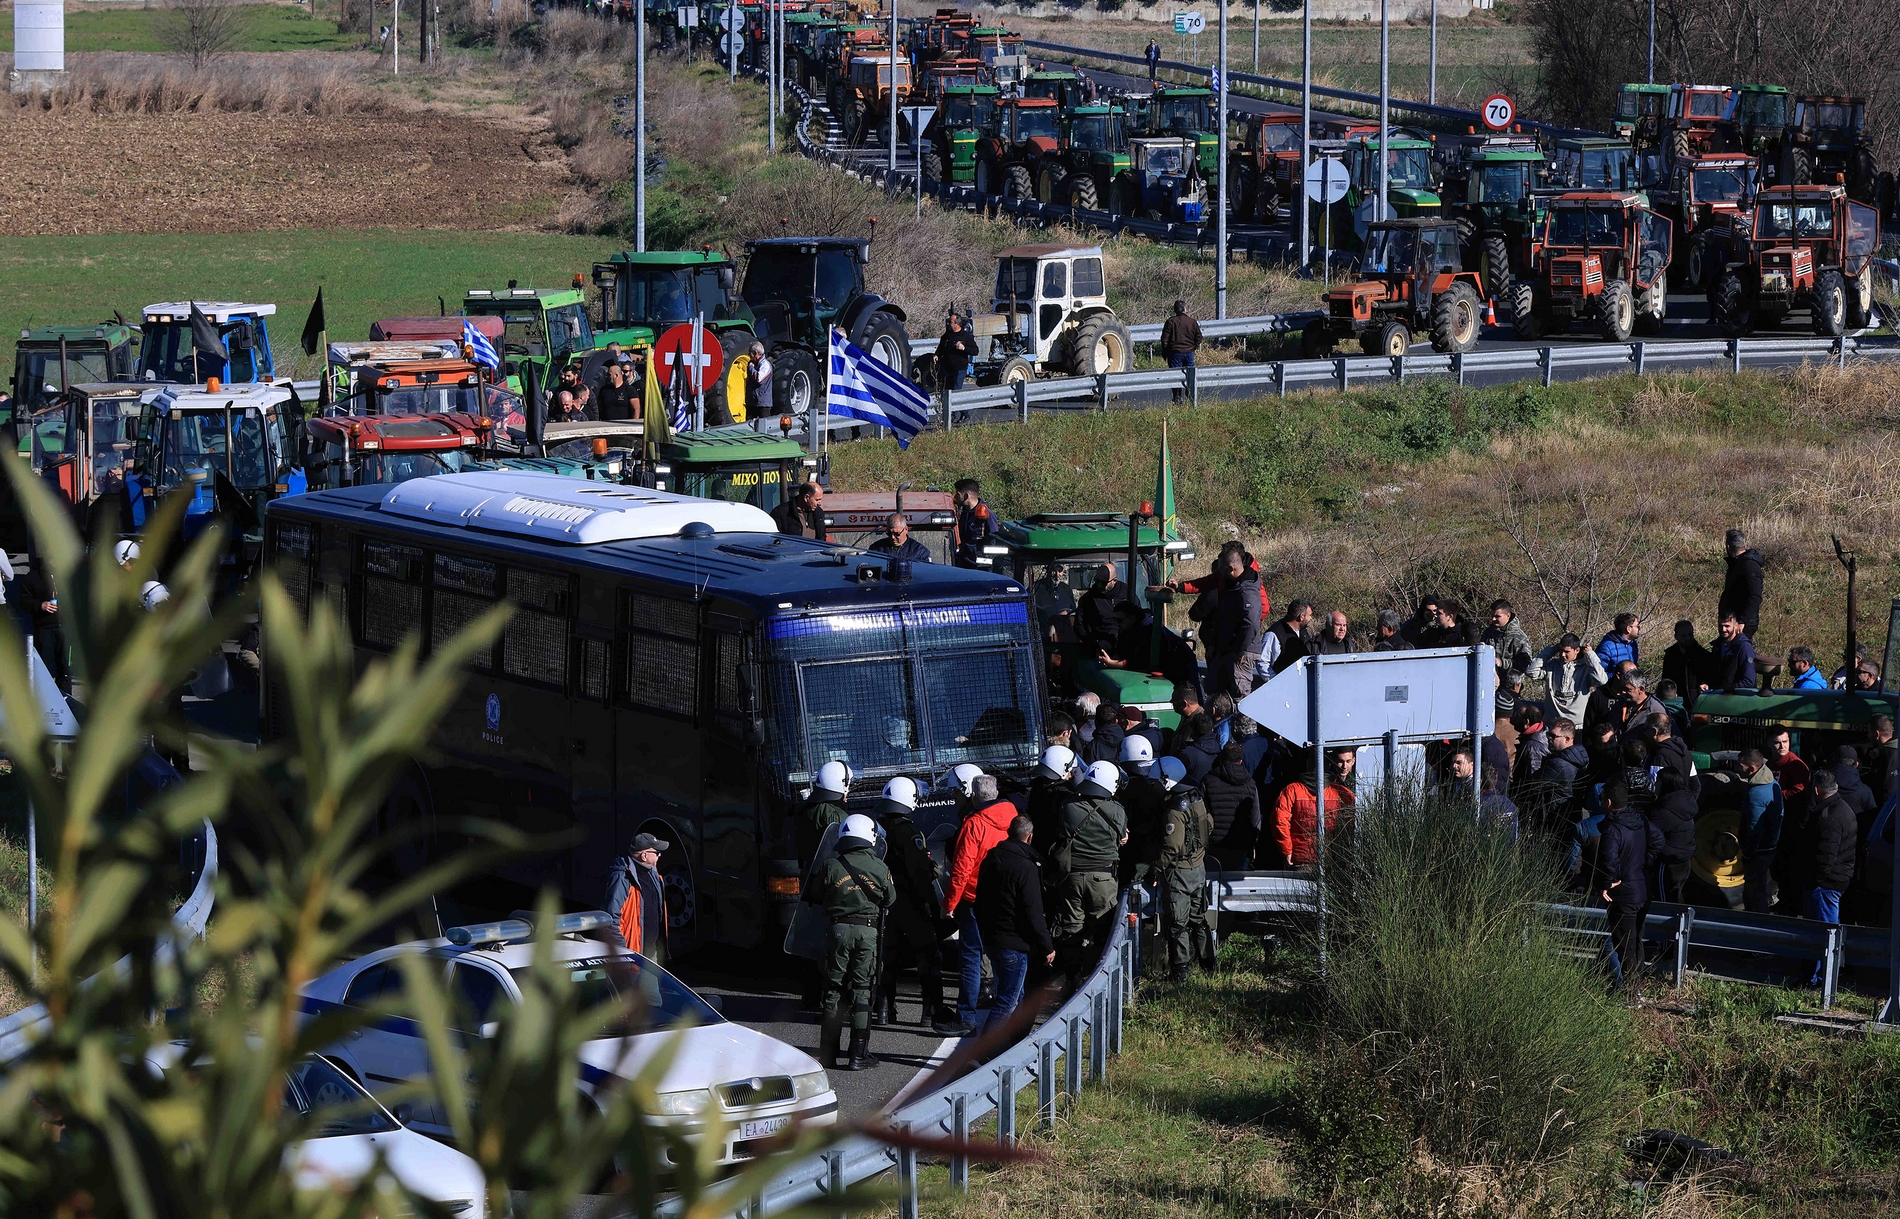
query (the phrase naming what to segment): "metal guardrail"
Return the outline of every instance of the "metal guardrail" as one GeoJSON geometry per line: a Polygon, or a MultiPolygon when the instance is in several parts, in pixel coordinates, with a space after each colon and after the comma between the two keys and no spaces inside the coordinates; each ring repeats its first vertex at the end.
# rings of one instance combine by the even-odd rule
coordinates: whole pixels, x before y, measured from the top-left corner
{"type": "MultiPolygon", "coordinates": [[[[1644,940],[1671,948],[1673,984],[1680,985],[1687,972],[1691,948],[1771,955],[1823,963],[1823,1009],[1833,1008],[1841,969],[1849,965],[1881,970],[1889,968],[1889,930],[1884,928],[1827,924],[1805,919],[1728,909],[1653,902],[1645,921],[1644,940]]],[[[1209,909],[1218,915],[1271,915],[1301,918],[1316,910],[1317,888],[1308,873],[1279,871],[1246,871],[1209,875],[1209,909]]],[[[1609,937],[1607,910],[1559,903],[1544,908],[1560,927],[1598,946],[1609,937]]],[[[1721,973],[1704,962],[1704,972],[1721,973]]]]}
{"type": "MultiPolygon", "coordinates": [[[[174,935],[171,940],[160,940],[155,955],[161,963],[170,960],[178,942],[202,937],[214,904],[214,887],[218,869],[218,845],[215,830],[207,821],[204,826],[205,854],[197,882],[191,894],[172,916],[174,935]]],[[[43,1005],[34,1004],[0,1021],[0,1064],[12,1063],[30,1049],[35,1036],[48,1022],[43,1005]]],[[[131,969],[131,958],[127,955],[112,966],[114,976],[123,976],[131,969]]]]}
{"type": "MultiPolygon", "coordinates": [[[[1085,1083],[1103,1079],[1109,1057],[1120,1053],[1125,1010],[1135,1002],[1135,982],[1140,970],[1139,936],[1131,934],[1130,898],[1124,893],[1112,933],[1097,968],[1052,1017],[1019,1042],[929,1094],[912,1098],[886,1118],[895,1130],[962,1142],[980,1119],[995,1114],[997,1142],[1007,1146],[1016,1142],[1016,1098],[1033,1083],[1037,1090],[1037,1123],[1047,1130],[1055,1124],[1058,1095],[1078,1096],[1085,1083]]],[[[895,1169],[901,1219],[917,1219],[919,1212],[917,1152],[862,1134],[790,1167],[735,1214],[747,1219],[819,1203],[850,1186],[895,1169]]],[[[952,1187],[967,1190],[970,1157],[952,1153],[949,1166],[952,1187]]]]}
{"type": "MultiPolygon", "coordinates": [[[[1202,321],[1200,327],[1203,338],[1245,338],[1274,333],[1283,333],[1299,329],[1307,322],[1324,316],[1321,311],[1315,310],[1284,314],[1257,315],[1202,321]]],[[[1135,343],[1154,343],[1160,341],[1163,323],[1129,325],[1130,336],[1135,343]]],[[[937,338],[912,338],[910,347],[913,358],[934,353],[937,338]]]]}

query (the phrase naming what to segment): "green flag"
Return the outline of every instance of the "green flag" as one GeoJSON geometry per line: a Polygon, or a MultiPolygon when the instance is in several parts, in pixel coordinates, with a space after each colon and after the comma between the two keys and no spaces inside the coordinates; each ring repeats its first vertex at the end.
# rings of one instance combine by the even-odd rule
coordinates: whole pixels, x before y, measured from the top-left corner
{"type": "Polygon", "coordinates": [[[1172,484],[1171,459],[1166,422],[1164,418],[1156,487],[1153,501],[1159,535],[1163,544],[1177,536],[1178,520],[1172,484]]]}

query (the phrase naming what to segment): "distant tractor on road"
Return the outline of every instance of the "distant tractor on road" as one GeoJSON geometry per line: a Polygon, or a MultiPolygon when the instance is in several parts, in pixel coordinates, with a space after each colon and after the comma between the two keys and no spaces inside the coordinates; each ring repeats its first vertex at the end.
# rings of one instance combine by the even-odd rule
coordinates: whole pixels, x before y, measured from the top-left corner
{"type": "Polygon", "coordinates": [[[1711,285],[1713,271],[1721,265],[1720,246],[1726,243],[1734,216],[1746,213],[1753,205],[1757,166],[1755,158],[1738,154],[1714,154],[1684,158],[1675,162],[1665,187],[1650,196],[1658,211],[1668,216],[1674,227],[1673,243],[1676,255],[1671,264],[1672,280],[1693,291],[1706,292],[1711,285]]]}
{"type": "Polygon", "coordinates": [[[837,326],[852,343],[902,376],[911,375],[910,341],[904,310],[865,288],[864,266],[868,260],[869,238],[815,237],[759,238],[746,244],[748,257],[741,295],[752,316],[753,327],[773,363],[775,408],[784,413],[803,414],[824,401],[830,327],[837,326]]]}
{"type": "Polygon", "coordinates": [[[972,332],[979,349],[973,371],[979,384],[1011,384],[1051,372],[1088,376],[1127,371],[1133,366],[1133,342],[1128,330],[1107,303],[1101,248],[1034,244],[1006,248],[997,257],[997,274],[991,312],[972,317],[972,332]]]}
{"type": "Polygon", "coordinates": [[[143,309],[138,369],[140,379],[183,384],[202,383],[213,377],[227,385],[266,381],[276,376],[267,320],[276,313],[276,305],[220,301],[179,301],[151,304],[143,309]],[[190,317],[194,305],[215,329],[227,355],[223,360],[194,346],[190,317]]]}
{"type": "Polygon", "coordinates": [[[1367,355],[1404,356],[1416,334],[1428,334],[1434,350],[1450,354],[1470,351],[1479,340],[1483,319],[1482,286],[1478,273],[1462,268],[1458,228],[1450,219],[1411,219],[1378,222],[1370,226],[1361,262],[1362,279],[1334,287],[1326,296],[1327,316],[1310,324],[1304,335],[1308,355],[1328,354],[1336,343],[1355,336],[1367,355]]]}

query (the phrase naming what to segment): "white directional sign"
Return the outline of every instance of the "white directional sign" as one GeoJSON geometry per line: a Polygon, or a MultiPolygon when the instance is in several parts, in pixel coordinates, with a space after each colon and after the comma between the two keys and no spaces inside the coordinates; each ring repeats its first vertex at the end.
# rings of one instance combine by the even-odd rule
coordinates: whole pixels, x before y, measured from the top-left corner
{"type": "Polygon", "coordinates": [[[1205,28],[1205,16],[1199,12],[1179,12],[1174,14],[1173,19],[1174,31],[1178,34],[1190,34],[1199,35],[1205,28]]]}
{"type": "Polygon", "coordinates": [[[1375,743],[1394,730],[1402,741],[1434,740],[1493,731],[1495,653],[1488,644],[1475,647],[1303,658],[1242,699],[1236,710],[1285,738],[1308,746],[1319,740],[1338,745],[1375,743]],[[1313,716],[1314,691],[1317,686],[1319,715],[1313,716]],[[1316,681],[1312,668],[1320,665],[1316,681]]]}
{"type": "Polygon", "coordinates": [[[1317,158],[1305,168],[1304,183],[1307,195],[1315,202],[1329,205],[1345,196],[1349,183],[1349,173],[1345,163],[1335,158],[1317,158]]]}
{"type": "Polygon", "coordinates": [[[699,24],[699,11],[693,7],[683,7],[677,10],[678,23],[681,28],[696,28],[699,24]]]}
{"type": "Polygon", "coordinates": [[[1507,95],[1497,94],[1486,99],[1481,112],[1484,123],[1490,130],[1503,131],[1509,128],[1515,117],[1515,105],[1507,95]]]}

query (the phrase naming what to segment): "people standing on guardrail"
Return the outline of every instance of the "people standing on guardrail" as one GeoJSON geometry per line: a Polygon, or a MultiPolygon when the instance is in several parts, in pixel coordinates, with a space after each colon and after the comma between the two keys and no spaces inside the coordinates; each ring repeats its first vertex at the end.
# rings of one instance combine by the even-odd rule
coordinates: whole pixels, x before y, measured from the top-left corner
{"type": "MultiPolygon", "coordinates": [[[[1171,315],[1163,324],[1160,339],[1160,347],[1170,369],[1189,369],[1195,366],[1197,351],[1202,342],[1202,333],[1197,321],[1187,313],[1185,301],[1177,300],[1173,302],[1171,315]]],[[[1181,402],[1187,395],[1184,387],[1171,390],[1175,402],[1181,402]]]]}
{"type": "Polygon", "coordinates": [[[920,979],[921,1021],[941,1036],[964,1036],[973,1031],[959,1022],[953,1009],[945,1004],[941,948],[949,933],[941,911],[942,893],[938,867],[912,815],[921,797],[916,781],[900,775],[887,783],[873,815],[885,833],[887,866],[895,888],[895,900],[889,912],[883,945],[885,966],[880,972],[880,993],[874,1001],[883,1024],[896,1024],[896,975],[901,968],[916,967],[920,979]]]}
{"type": "Polygon", "coordinates": [[[977,346],[971,333],[963,328],[961,318],[953,312],[946,317],[944,330],[936,349],[936,364],[940,383],[945,393],[962,388],[969,367],[977,355],[977,346]]]}
{"type": "Polygon", "coordinates": [[[985,1024],[1005,1021],[1020,1003],[1031,965],[1052,966],[1056,953],[1043,908],[1044,879],[1041,859],[1033,849],[1034,823],[1028,815],[1012,818],[1005,838],[986,854],[979,873],[975,903],[977,920],[995,981],[995,996],[985,1024]]]}
{"type": "Polygon", "coordinates": [[[896,889],[888,869],[874,853],[877,828],[870,817],[856,813],[841,822],[836,854],[816,871],[801,900],[820,906],[829,920],[824,986],[821,1001],[820,1059],[826,1067],[860,1071],[876,1065],[879,1060],[869,1052],[869,1029],[875,976],[879,959],[879,929],[884,914],[896,901],[896,889]],[[849,1003],[850,1042],[847,1062],[840,1063],[840,1039],[846,1021],[845,1003],[849,1003]]]}
{"type": "MultiPolygon", "coordinates": [[[[1803,916],[1826,924],[1841,923],[1841,901],[1854,876],[1858,838],[1856,817],[1848,802],[1841,797],[1839,782],[1833,772],[1824,768],[1813,775],[1813,807],[1803,845],[1809,877],[1804,902],[1803,916]]],[[[1809,986],[1822,986],[1825,960],[1817,961],[1809,986]]]]}
{"type": "MultiPolygon", "coordinates": [[[[1281,790],[1275,801],[1271,819],[1273,842],[1283,866],[1298,869],[1311,867],[1317,859],[1318,808],[1320,783],[1310,767],[1281,790]]],[[[1356,761],[1356,749],[1338,748],[1326,751],[1326,778],[1324,784],[1325,832],[1330,836],[1337,832],[1339,821],[1350,815],[1356,797],[1347,782],[1356,761]]]]}
{"type": "Polygon", "coordinates": [[[1256,679],[1277,674],[1296,663],[1309,652],[1308,628],[1313,616],[1311,604],[1303,599],[1295,599],[1289,602],[1282,617],[1265,631],[1261,639],[1259,657],[1255,670],[1256,679]]]}
{"type": "Polygon", "coordinates": [[[1081,978],[1093,965],[1112,928],[1118,897],[1116,874],[1120,863],[1120,854],[1129,837],[1127,813],[1116,797],[1122,774],[1114,764],[1101,760],[1089,766],[1075,794],[1060,809],[1058,835],[1046,852],[1049,881],[1057,897],[1053,932],[1058,954],[1058,969],[1072,979],[1081,978]]]}
{"type": "Polygon", "coordinates": [[[1008,836],[1009,826],[1018,811],[1013,803],[1000,798],[997,777],[981,773],[970,781],[970,802],[972,810],[963,821],[949,851],[950,875],[944,898],[944,913],[956,919],[959,942],[960,967],[957,1015],[961,1024],[981,1029],[979,1008],[984,950],[982,935],[977,921],[975,904],[981,866],[989,851],[1008,836]]]}
{"type": "Polygon", "coordinates": [[[1780,842],[1785,810],[1782,792],[1762,750],[1751,748],[1743,751],[1738,761],[1738,770],[1745,783],[1741,842],[1744,872],[1744,906],[1752,913],[1769,913],[1777,894],[1771,872],[1780,842]]]}
{"type": "Polygon", "coordinates": [[[1573,633],[1565,633],[1556,644],[1543,650],[1532,663],[1527,673],[1528,678],[1547,678],[1549,697],[1560,717],[1580,726],[1584,723],[1591,693],[1606,684],[1609,678],[1596,654],[1573,633]]]}
{"type": "Polygon", "coordinates": [[[1693,783],[1680,773],[1665,768],[1657,773],[1657,796],[1648,816],[1662,836],[1663,844],[1656,870],[1657,884],[1654,895],[1664,901],[1681,904],[1684,900],[1684,888],[1690,875],[1692,862],[1696,850],[1695,827],[1699,812],[1698,795],[1693,783]]]}
{"type": "Polygon", "coordinates": [[[1500,675],[1510,672],[1526,673],[1536,657],[1529,638],[1518,618],[1511,602],[1499,598],[1490,606],[1490,622],[1480,634],[1480,642],[1491,645],[1500,675]]]}
{"type": "Polygon", "coordinates": [[[1261,801],[1258,787],[1245,762],[1245,746],[1241,740],[1230,740],[1221,750],[1215,763],[1202,782],[1202,793],[1212,824],[1209,840],[1210,848],[1223,869],[1242,869],[1251,867],[1261,828],[1261,801]]]}
{"type": "Polygon", "coordinates": [[[1692,711],[1701,691],[1707,688],[1715,666],[1710,651],[1695,638],[1693,621],[1680,619],[1674,626],[1674,642],[1663,652],[1662,678],[1676,683],[1686,711],[1692,711]]]}
{"type": "Polygon", "coordinates": [[[1170,980],[1177,985],[1186,981],[1190,961],[1211,972],[1215,965],[1213,940],[1206,921],[1207,904],[1205,854],[1215,832],[1215,822],[1198,787],[1194,785],[1180,759],[1169,757],[1160,760],[1161,781],[1165,791],[1164,819],[1155,866],[1161,906],[1161,934],[1166,941],[1170,980]]]}
{"type": "Polygon", "coordinates": [[[1619,780],[1606,785],[1601,798],[1605,810],[1599,859],[1604,884],[1600,894],[1608,910],[1610,930],[1608,962],[1612,973],[1612,989],[1625,988],[1632,1000],[1640,999],[1641,972],[1643,967],[1643,927],[1651,900],[1647,876],[1660,857],[1664,844],[1661,832],[1653,823],[1629,807],[1629,794],[1619,780]]]}
{"type": "Polygon", "coordinates": [[[1147,63],[1151,85],[1157,81],[1158,68],[1161,57],[1161,50],[1157,42],[1151,39],[1144,52],[1144,57],[1147,63]]]}
{"type": "Polygon", "coordinates": [[[666,964],[668,922],[663,883],[657,869],[659,858],[672,844],[649,833],[639,833],[632,839],[628,854],[616,859],[610,869],[606,910],[617,919],[620,938],[628,948],[662,966],[666,964]]]}
{"type": "Polygon", "coordinates": [[[1718,616],[1733,612],[1751,641],[1756,632],[1763,595],[1763,560],[1761,554],[1748,546],[1744,531],[1730,528],[1725,534],[1726,565],[1724,585],[1718,604],[1718,616]]]}

